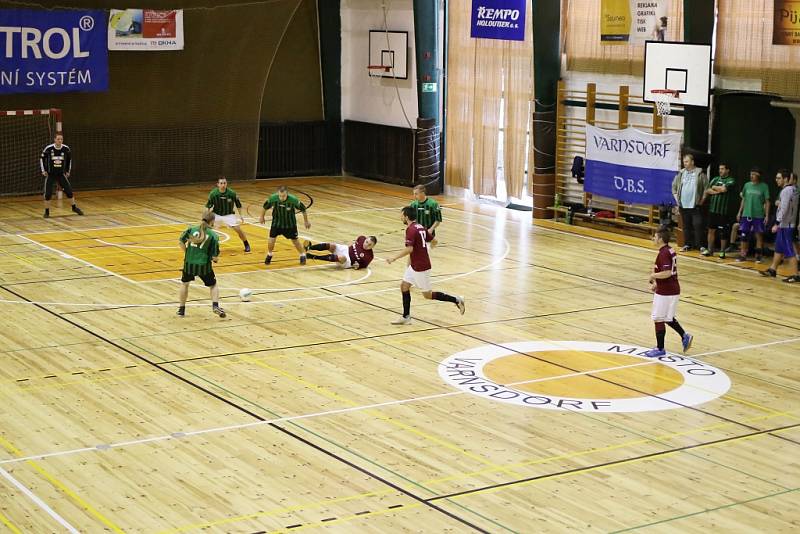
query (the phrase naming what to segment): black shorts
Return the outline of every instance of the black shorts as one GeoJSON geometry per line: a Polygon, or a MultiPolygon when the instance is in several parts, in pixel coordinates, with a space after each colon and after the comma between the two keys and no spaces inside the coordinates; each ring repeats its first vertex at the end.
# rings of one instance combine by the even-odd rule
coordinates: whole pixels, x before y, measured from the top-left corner
{"type": "Polygon", "coordinates": [[[272,227],[270,229],[269,238],[275,238],[281,236],[291,240],[294,240],[298,238],[298,231],[296,227],[292,228],[282,228],[272,227]]]}
{"type": "Polygon", "coordinates": [[[727,215],[714,213],[709,213],[709,217],[708,228],[710,230],[718,229],[724,232],[730,232],[731,227],[735,219],[727,215]]]}
{"type": "Polygon", "coordinates": [[[56,182],[61,187],[68,199],[73,197],[73,193],[70,182],[64,175],[53,174],[49,174],[45,180],[44,191],[44,196],[45,200],[50,200],[52,197],[56,182]]]}
{"type": "Polygon", "coordinates": [[[203,275],[194,275],[190,274],[183,270],[181,280],[182,283],[188,283],[193,281],[195,277],[199,277],[203,282],[206,287],[212,287],[218,283],[215,277],[215,274],[212,269],[210,272],[203,275]]]}

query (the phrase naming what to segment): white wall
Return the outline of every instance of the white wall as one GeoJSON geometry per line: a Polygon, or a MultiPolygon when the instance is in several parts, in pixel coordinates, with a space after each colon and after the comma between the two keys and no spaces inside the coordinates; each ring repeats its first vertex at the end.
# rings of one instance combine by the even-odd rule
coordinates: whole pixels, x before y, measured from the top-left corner
{"type": "Polygon", "coordinates": [[[377,85],[373,86],[367,73],[369,30],[384,30],[384,20],[381,0],[341,0],[342,46],[341,71],[342,119],[359,121],[403,127],[416,127],[418,112],[416,89],[416,60],[414,56],[414,39],[413,6],[412,0],[384,0],[388,7],[386,20],[389,31],[408,31],[408,80],[382,78],[377,85]],[[400,97],[411,126],[407,122],[398,98],[398,88],[400,97]]]}

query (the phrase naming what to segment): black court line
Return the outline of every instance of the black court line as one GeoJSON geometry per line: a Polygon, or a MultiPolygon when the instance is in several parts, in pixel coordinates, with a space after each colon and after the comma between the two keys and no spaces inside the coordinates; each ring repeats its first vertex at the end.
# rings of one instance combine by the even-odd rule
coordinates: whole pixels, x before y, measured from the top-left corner
{"type": "MultiPolygon", "coordinates": [[[[338,183],[334,185],[336,185],[337,189],[350,189],[359,191],[366,192],[378,195],[389,196],[395,198],[402,199],[406,199],[407,203],[406,205],[410,204],[411,200],[408,196],[400,194],[399,192],[396,194],[391,193],[388,191],[378,191],[365,187],[358,187],[353,184],[343,183],[338,183]]],[[[397,209],[398,214],[402,208],[402,206],[397,209]]],[[[317,184],[319,186],[330,185],[328,184],[317,184]]]]}
{"type": "Polygon", "coordinates": [[[773,433],[800,427],[800,423],[791,425],[756,431],[746,434],[728,437],[701,443],[646,454],[630,458],[615,460],[603,463],[579,467],[558,472],[550,473],[528,477],[516,480],[493,484],[482,487],[431,497],[426,500],[435,501],[455,498],[516,485],[523,483],[560,477],[571,474],[577,474],[583,472],[590,472],[597,469],[634,462],[701,448],[735,441],[761,435],[768,435],[774,437],[779,437],[773,433]]]}
{"type": "MultiPolygon", "coordinates": [[[[383,334],[378,334],[371,336],[362,336],[334,341],[327,341],[287,346],[264,348],[245,351],[240,351],[216,355],[212,355],[200,357],[175,360],[169,360],[155,363],[155,365],[166,365],[207,360],[259,353],[294,349],[311,348],[333,344],[340,344],[361,341],[377,340],[382,338],[412,333],[429,332],[439,327],[430,327],[432,328],[421,329],[410,332],[406,331],[402,331],[383,334]]],[[[128,339],[137,339],[135,338],[125,338],[128,339]]]]}
{"type": "MultiPolygon", "coordinates": [[[[270,351],[294,349],[352,342],[364,340],[376,340],[406,334],[413,334],[421,332],[428,332],[444,328],[452,333],[460,335],[467,335],[451,329],[475,326],[480,326],[499,322],[512,321],[534,320],[543,318],[589,311],[599,311],[616,308],[649,304],[649,301],[641,303],[631,303],[579,310],[570,310],[539,315],[522,316],[511,319],[486,321],[460,324],[447,328],[419,319],[414,319],[419,323],[425,323],[430,327],[409,331],[402,331],[349,338],[341,340],[333,340],[295,345],[248,350],[161,362],[157,362],[156,365],[162,365],[238,356],[270,351]]],[[[302,319],[281,319],[273,321],[245,323],[229,327],[233,328],[251,325],[272,324],[281,322],[302,319]]],[[[315,318],[338,317],[347,313],[319,316],[315,318]]],[[[140,339],[152,336],[122,338],[123,340],[134,339],[140,339]]]]}
{"type": "MultiPolygon", "coordinates": [[[[649,291],[636,287],[632,287],[623,283],[598,279],[588,276],[571,273],[560,269],[529,263],[525,263],[526,265],[552,271],[571,276],[576,276],[597,282],[650,295],[649,291]]],[[[756,316],[735,312],[716,307],[706,304],[697,303],[685,298],[680,301],[697,306],[707,308],[722,313],[742,317],[771,325],[775,325],[774,321],[767,319],[760,318],[756,316]]],[[[793,330],[800,331],[800,327],[784,324],[779,325],[793,330]]]]}
{"type": "MultiPolygon", "coordinates": [[[[639,291],[644,293],[644,291],[643,290],[639,290],[618,284],[612,283],[613,282],[602,281],[596,280],[596,281],[611,285],[615,285],[619,287],[623,287],[627,289],[631,289],[639,291]]],[[[428,324],[430,324],[446,330],[449,330],[450,328],[437,325],[433,323],[428,322],[428,324]]],[[[746,427],[749,425],[744,425],[735,421],[730,420],[730,422],[741,425],[746,427]]],[[[547,268],[549,267],[538,266],[545,269],[548,269],[558,271],[557,269],[547,268]]],[[[771,431],[767,430],[764,430],[766,431],[757,431],[761,433],[767,433],[771,431]]],[[[708,414],[716,417],[720,417],[721,419],[721,416],[717,416],[716,414],[708,414]]],[[[467,335],[462,332],[458,332],[458,333],[463,335],[467,335]]],[[[797,443],[792,440],[787,440],[793,443],[797,443]]],[[[777,437],[784,439],[783,438],[782,436],[774,436],[777,437]]],[[[699,446],[704,444],[699,444],[695,446],[699,446]]],[[[580,275],[571,275],[574,276],[582,276],[580,275]]],[[[533,267],[537,267],[536,265],[532,265],[533,267]]],[[[645,395],[649,395],[650,394],[644,393],[645,395]]],[[[584,276],[583,276],[583,278],[588,278],[584,276]]],[[[376,306],[380,308],[382,307],[378,306],[376,306]]],[[[485,342],[487,341],[483,340],[481,340],[485,342]]],[[[621,385],[617,384],[615,384],[619,386],[621,385]]],[[[359,300],[357,299],[352,299],[355,300],[359,300]]],[[[498,322],[496,321],[491,321],[494,322],[498,322]]],[[[749,427],[752,428],[756,428],[754,427],[749,427]]],[[[353,297],[349,297],[347,298],[351,298],[353,297]]],[[[370,304],[372,303],[368,303],[366,304],[370,304]]],[[[477,338],[475,339],[479,339],[481,338],[477,338]]],[[[478,490],[474,490],[472,491],[476,491],[478,490]]],[[[630,458],[629,460],[626,461],[630,461],[630,458]]],[[[384,309],[386,308],[381,308],[384,309]]],[[[724,310],[719,310],[722,311],[724,310]]],[[[575,312],[570,312],[573,313],[575,312]]],[[[547,362],[550,363],[552,362],[547,362]]],[[[597,377],[592,377],[595,378],[597,377]]]]}
{"type": "Polygon", "coordinates": [[[78,281],[101,278],[111,278],[115,276],[108,274],[99,274],[93,275],[56,279],[32,280],[17,282],[1,282],[5,286],[15,286],[35,284],[40,284],[61,282],[68,281],[78,281]]]}
{"type": "MultiPolygon", "coordinates": [[[[157,369],[195,389],[259,421],[266,422],[265,418],[233,401],[222,396],[189,379],[165,367],[155,363],[134,351],[107,338],[101,334],[79,324],[37,303],[31,301],[10,289],[0,285],[0,289],[3,289],[21,299],[30,302],[36,307],[49,314],[67,323],[157,369]]],[[[480,533],[490,534],[490,532],[451,512],[434,504],[394,483],[340,456],[334,452],[312,442],[300,435],[275,423],[264,423],[267,425],[342,464],[361,473],[430,508],[480,533]]]]}
{"type": "MultiPolygon", "coordinates": [[[[62,314],[74,314],[134,308],[142,305],[138,304],[130,304],[119,306],[105,306],[95,303],[86,306],[102,306],[95,309],[62,312],[62,314]]],[[[309,288],[290,288],[278,290],[253,290],[253,295],[263,295],[310,291],[319,291],[325,288],[311,287],[309,288]]],[[[389,283],[397,283],[396,279],[389,280],[369,280],[343,285],[336,287],[357,287],[370,284],[389,283]]],[[[227,275],[242,275],[271,272],[270,268],[257,271],[245,271],[225,273],[218,272],[216,276],[227,275]]],[[[167,270],[147,271],[128,273],[124,275],[117,273],[115,275],[123,276],[145,274],[152,274],[162,272],[175,272],[180,275],[180,270],[171,269],[167,270]]],[[[141,282],[133,281],[137,283],[173,282],[179,278],[177,277],[141,282]]],[[[435,282],[438,277],[458,276],[465,273],[462,272],[437,274],[432,277],[435,282]]],[[[493,269],[493,271],[505,271],[519,269],[528,265],[517,265],[499,269],[493,269]]],[[[152,305],[165,306],[171,304],[177,305],[177,301],[160,301],[152,305]]],[[[207,301],[209,298],[197,297],[186,300],[191,303],[207,301]]],[[[240,298],[234,294],[232,295],[220,296],[220,300],[240,298]]],[[[82,268],[91,268],[96,270],[97,266],[83,265],[82,268]]],[[[224,265],[252,265],[248,263],[230,264],[224,265]]],[[[538,292],[534,291],[529,293],[538,293],[556,290],[552,289],[538,292]]],[[[291,301],[278,303],[291,306],[291,301]]],[[[336,271],[331,262],[327,263],[331,265],[330,271],[336,271]]],[[[291,260],[280,260],[272,264],[291,260]]],[[[321,261],[319,266],[326,266],[321,261]]],[[[313,263],[315,260],[308,259],[313,263]]],[[[576,288],[586,286],[575,286],[576,288]]],[[[262,301],[268,303],[271,301],[262,301]]]]}
{"type": "MultiPolygon", "coordinates": [[[[671,399],[667,399],[655,394],[650,393],[615,381],[591,374],[586,374],[587,377],[637,393],[646,397],[652,397],[675,405],[680,407],[737,425],[750,430],[758,431],[758,428],[715,413],[706,411],[695,406],[690,406],[671,399]]],[[[504,347],[496,343],[476,335],[454,329],[461,326],[451,326],[439,325],[430,321],[421,321],[427,324],[471,338],[486,344],[504,348],[520,355],[540,361],[574,373],[583,372],[578,369],[572,368],[562,363],[557,362],[553,362],[544,358],[504,347]]],[[[392,311],[377,304],[368,302],[348,296],[347,298],[351,298],[359,302],[365,303],[386,311],[392,311]]],[[[785,436],[775,435],[780,439],[799,445],[799,442],[785,436]]]]}

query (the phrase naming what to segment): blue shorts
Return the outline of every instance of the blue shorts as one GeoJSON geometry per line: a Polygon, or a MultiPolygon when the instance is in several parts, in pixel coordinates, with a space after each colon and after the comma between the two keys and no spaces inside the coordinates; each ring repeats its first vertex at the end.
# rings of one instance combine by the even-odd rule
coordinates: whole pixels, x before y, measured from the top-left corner
{"type": "Polygon", "coordinates": [[[795,252],[793,244],[793,236],[794,228],[779,228],[776,235],[775,242],[775,252],[779,254],[783,254],[785,258],[791,258],[795,257],[795,252]]]}
{"type": "Polygon", "coordinates": [[[764,233],[765,229],[764,222],[764,218],[758,218],[740,217],[739,227],[740,235],[743,237],[749,236],[752,233],[764,233]]]}

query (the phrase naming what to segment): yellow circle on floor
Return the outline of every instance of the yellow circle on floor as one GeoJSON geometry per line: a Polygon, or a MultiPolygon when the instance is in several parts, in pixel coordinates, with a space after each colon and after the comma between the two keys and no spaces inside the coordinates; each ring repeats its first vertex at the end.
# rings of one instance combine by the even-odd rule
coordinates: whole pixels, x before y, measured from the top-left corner
{"type": "Polygon", "coordinates": [[[684,379],[680,372],[660,363],[642,365],[642,359],[626,355],[601,352],[559,350],[530,352],[526,355],[516,354],[501,357],[487,363],[483,369],[485,376],[491,380],[515,390],[550,396],[578,398],[613,399],[635,398],[651,395],[660,395],[683,385],[684,379]],[[550,378],[573,373],[577,375],[559,378],[550,378]]]}

